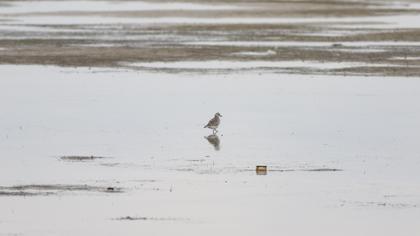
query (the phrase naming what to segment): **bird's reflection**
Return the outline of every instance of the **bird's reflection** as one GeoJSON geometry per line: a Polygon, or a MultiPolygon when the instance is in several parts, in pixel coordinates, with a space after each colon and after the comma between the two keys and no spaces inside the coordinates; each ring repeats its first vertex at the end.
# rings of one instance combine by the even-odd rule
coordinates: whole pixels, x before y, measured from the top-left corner
{"type": "Polygon", "coordinates": [[[211,134],[213,135],[206,136],[203,138],[207,139],[207,140],[210,144],[214,146],[215,150],[218,151],[220,150],[220,141],[219,137],[215,134],[211,134]]]}

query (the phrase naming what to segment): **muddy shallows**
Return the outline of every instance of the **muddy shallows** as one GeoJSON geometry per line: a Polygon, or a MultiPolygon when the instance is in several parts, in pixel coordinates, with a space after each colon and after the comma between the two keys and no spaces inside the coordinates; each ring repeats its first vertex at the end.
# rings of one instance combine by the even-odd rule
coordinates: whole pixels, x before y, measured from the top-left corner
{"type": "Polygon", "coordinates": [[[85,185],[62,185],[59,184],[55,185],[27,185],[5,186],[0,186],[0,196],[40,196],[53,195],[62,193],[75,192],[85,192],[114,193],[118,193],[123,192],[123,188],[113,187],[108,187],[85,185]]]}
{"type": "Polygon", "coordinates": [[[75,155],[73,156],[62,156],[61,155],[60,160],[69,161],[91,161],[99,159],[104,159],[108,157],[98,156],[79,156],[75,155]]]}

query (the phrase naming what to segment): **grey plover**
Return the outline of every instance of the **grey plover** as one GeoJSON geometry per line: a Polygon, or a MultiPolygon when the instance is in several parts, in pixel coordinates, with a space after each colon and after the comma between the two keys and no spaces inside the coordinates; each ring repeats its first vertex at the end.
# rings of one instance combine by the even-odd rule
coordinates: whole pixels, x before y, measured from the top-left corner
{"type": "Polygon", "coordinates": [[[213,130],[213,133],[217,133],[218,132],[217,129],[220,123],[220,117],[222,117],[222,115],[218,112],[217,112],[214,117],[210,120],[206,126],[203,127],[205,128],[209,128],[213,130]]]}

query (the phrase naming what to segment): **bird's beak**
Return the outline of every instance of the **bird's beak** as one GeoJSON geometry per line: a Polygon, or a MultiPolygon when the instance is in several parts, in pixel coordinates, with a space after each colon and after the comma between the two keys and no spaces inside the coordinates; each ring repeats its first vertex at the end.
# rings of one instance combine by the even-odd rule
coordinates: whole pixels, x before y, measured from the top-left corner
{"type": "Polygon", "coordinates": [[[220,114],[219,115],[220,117],[224,117],[220,114]]]}

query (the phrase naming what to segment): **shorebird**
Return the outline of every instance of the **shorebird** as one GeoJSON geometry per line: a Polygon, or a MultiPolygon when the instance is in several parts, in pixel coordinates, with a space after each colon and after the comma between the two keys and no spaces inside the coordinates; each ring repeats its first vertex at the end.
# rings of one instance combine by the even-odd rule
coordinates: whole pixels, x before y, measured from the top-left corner
{"type": "Polygon", "coordinates": [[[209,128],[213,130],[213,134],[217,133],[218,132],[217,129],[220,123],[220,117],[222,117],[222,115],[218,112],[217,112],[214,117],[210,120],[206,126],[203,127],[205,128],[209,128]]]}

